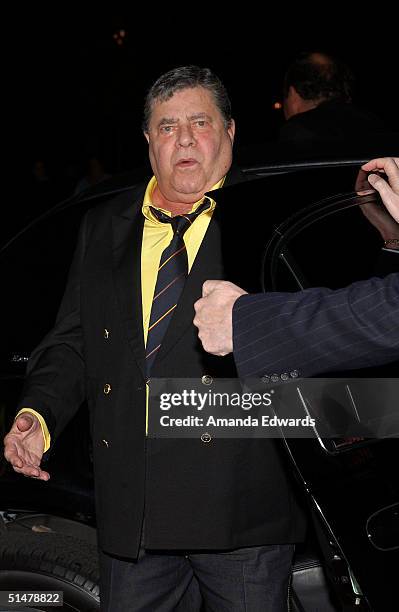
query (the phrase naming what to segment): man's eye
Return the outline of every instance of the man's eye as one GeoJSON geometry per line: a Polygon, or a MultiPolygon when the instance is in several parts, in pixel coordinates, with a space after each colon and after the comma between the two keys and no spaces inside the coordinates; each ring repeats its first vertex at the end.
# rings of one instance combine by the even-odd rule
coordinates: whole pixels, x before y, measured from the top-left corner
{"type": "Polygon", "coordinates": [[[171,126],[165,125],[167,126],[162,126],[160,130],[161,132],[162,133],[167,134],[172,132],[173,128],[173,126],[171,126]]]}
{"type": "Polygon", "coordinates": [[[205,127],[206,125],[206,121],[204,120],[198,120],[194,123],[199,127],[205,127]]]}

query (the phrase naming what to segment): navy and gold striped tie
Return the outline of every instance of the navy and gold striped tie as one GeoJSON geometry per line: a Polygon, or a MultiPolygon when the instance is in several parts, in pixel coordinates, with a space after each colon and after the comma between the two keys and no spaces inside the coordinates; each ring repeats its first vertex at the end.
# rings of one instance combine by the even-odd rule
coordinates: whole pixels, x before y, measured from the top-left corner
{"type": "Polygon", "coordinates": [[[210,207],[210,201],[206,198],[194,213],[170,217],[158,210],[150,207],[153,214],[161,222],[171,224],[173,231],[173,237],[170,243],[163,252],[160,261],[152,305],[147,339],[146,350],[147,378],[149,378],[152,365],[161,346],[162,341],[177,305],[188,274],[188,262],[186,248],[183,237],[185,232],[199,214],[210,207]]]}

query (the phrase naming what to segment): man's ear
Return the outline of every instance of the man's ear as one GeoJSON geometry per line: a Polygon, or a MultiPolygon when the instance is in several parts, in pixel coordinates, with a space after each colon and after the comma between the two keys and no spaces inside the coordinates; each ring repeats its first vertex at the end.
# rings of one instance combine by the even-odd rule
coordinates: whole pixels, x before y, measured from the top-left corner
{"type": "Polygon", "coordinates": [[[300,112],[300,107],[302,99],[293,85],[290,85],[288,90],[287,95],[284,101],[283,108],[286,121],[287,120],[300,112]]]}
{"type": "Polygon", "coordinates": [[[231,119],[230,122],[229,127],[228,125],[227,131],[229,135],[231,142],[232,145],[234,141],[235,131],[235,123],[234,119],[231,119]]]}
{"type": "Polygon", "coordinates": [[[149,142],[149,136],[148,132],[143,132],[144,136],[147,141],[148,144],[149,142]]]}

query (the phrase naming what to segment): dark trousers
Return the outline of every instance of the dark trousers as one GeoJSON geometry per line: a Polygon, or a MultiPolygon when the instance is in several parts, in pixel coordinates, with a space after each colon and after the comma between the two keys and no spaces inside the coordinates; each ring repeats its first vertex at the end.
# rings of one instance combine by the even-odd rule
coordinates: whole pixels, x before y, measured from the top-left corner
{"type": "Polygon", "coordinates": [[[138,559],[134,561],[112,557],[100,551],[100,595],[102,612],[198,612],[202,610],[213,612],[286,612],[288,587],[294,550],[293,544],[242,548],[231,551],[184,553],[173,551],[149,551],[141,550],[138,559]]]}

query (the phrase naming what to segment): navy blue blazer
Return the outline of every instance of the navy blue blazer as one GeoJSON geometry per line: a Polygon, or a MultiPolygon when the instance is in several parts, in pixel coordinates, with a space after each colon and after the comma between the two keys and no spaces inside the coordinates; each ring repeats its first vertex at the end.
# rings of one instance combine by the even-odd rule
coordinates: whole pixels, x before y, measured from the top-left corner
{"type": "Polygon", "coordinates": [[[334,291],[326,288],[313,288],[295,293],[272,293],[245,295],[236,300],[233,311],[233,335],[234,355],[238,372],[240,377],[260,376],[276,374],[284,379],[299,376],[307,376],[334,371],[382,365],[399,359],[399,273],[395,272],[382,279],[378,278],[357,282],[345,288],[334,291]]]}

